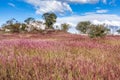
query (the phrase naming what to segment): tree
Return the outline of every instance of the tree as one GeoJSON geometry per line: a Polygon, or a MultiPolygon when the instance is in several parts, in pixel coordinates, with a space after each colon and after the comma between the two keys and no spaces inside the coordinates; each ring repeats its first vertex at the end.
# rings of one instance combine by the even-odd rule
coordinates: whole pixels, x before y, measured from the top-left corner
{"type": "Polygon", "coordinates": [[[66,23],[62,24],[61,25],[61,29],[66,32],[67,32],[70,27],[69,28],[70,25],[66,23]]]}
{"type": "Polygon", "coordinates": [[[88,34],[90,38],[92,38],[103,37],[107,35],[109,31],[109,29],[108,29],[103,25],[94,25],[92,24],[89,29],[89,30],[88,34]]]}
{"type": "Polygon", "coordinates": [[[120,29],[116,31],[119,33],[120,35],[120,29]]]}
{"type": "Polygon", "coordinates": [[[53,26],[56,21],[57,17],[56,14],[52,13],[44,13],[43,16],[42,16],[45,21],[45,24],[47,28],[52,29],[53,29],[53,26]]]}
{"type": "Polygon", "coordinates": [[[10,28],[11,32],[19,32],[20,30],[20,25],[22,24],[18,23],[14,23],[16,24],[11,25],[11,30],[10,28]]]}
{"type": "Polygon", "coordinates": [[[20,28],[21,31],[26,31],[27,25],[23,23],[21,23],[20,28]]]}
{"type": "Polygon", "coordinates": [[[30,23],[35,21],[35,19],[31,17],[30,17],[25,20],[24,21],[25,23],[30,24],[30,23]]]}
{"type": "Polygon", "coordinates": [[[15,19],[13,18],[11,19],[5,22],[7,23],[3,25],[2,29],[4,30],[8,29],[12,32],[19,32],[20,23],[17,23],[19,22],[15,19]]]}
{"type": "Polygon", "coordinates": [[[87,21],[82,21],[84,22],[79,22],[76,27],[76,29],[85,34],[86,34],[91,24],[91,22],[87,21]]]}
{"type": "Polygon", "coordinates": [[[7,21],[6,20],[6,25],[11,25],[17,22],[19,22],[14,18],[11,19],[7,21]]]}

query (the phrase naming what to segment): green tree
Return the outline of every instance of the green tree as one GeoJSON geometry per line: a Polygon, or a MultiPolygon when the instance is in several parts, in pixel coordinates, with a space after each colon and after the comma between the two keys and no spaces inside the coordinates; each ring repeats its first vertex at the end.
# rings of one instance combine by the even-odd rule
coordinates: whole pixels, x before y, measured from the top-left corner
{"type": "Polygon", "coordinates": [[[6,22],[2,27],[2,29],[6,30],[7,29],[8,29],[12,32],[19,32],[20,24],[21,23],[17,23],[19,22],[15,19],[13,18],[7,21],[6,22]]]}
{"type": "Polygon", "coordinates": [[[120,29],[116,31],[119,33],[120,35],[120,29]]]}
{"type": "Polygon", "coordinates": [[[53,29],[53,26],[56,21],[57,17],[56,14],[52,13],[44,13],[43,16],[42,16],[45,21],[45,24],[47,28],[52,29],[53,29]]]}
{"type": "Polygon", "coordinates": [[[82,21],[84,22],[79,22],[76,27],[76,29],[80,31],[82,33],[86,34],[91,24],[91,22],[87,21],[82,21]]]}
{"type": "Polygon", "coordinates": [[[89,29],[89,30],[88,34],[90,38],[105,37],[108,33],[109,31],[109,29],[108,29],[103,25],[94,25],[92,24],[89,29]]]}
{"type": "Polygon", "coordinates": [[[20,28],[21,31],[27,31],[25,30],[27,27],[27,25],[23,23],[21,23],[20,28]]]}
{"type": "Polygon", "coordinates": [[[70,25],[66,23],[62,23],[64,24],[61,24],[61,28],[63,31],[67,32],[70,27],[70,25]]]}
{"type": "Polygon", "coordinates": [[[19,32],[20,30],[20,25],[22,24],[18,23],[14,23],[16,24],[11,25],[11,30],[10,28],[11,32],[19,32]]]}
{"type": "Polygon", "coordinates": [[[35,19],[31,17],[30,17],[25,20],[24,21],[25,23],[30,24],[30,23],[35,21],[35,19]]]}
{"type": "Polygon", "coordinates": [[[15,18],[11,18],[13,19],[8,19],[10,20],[6,21],[6,25],[11,25],[18,22],[15,18]]]}

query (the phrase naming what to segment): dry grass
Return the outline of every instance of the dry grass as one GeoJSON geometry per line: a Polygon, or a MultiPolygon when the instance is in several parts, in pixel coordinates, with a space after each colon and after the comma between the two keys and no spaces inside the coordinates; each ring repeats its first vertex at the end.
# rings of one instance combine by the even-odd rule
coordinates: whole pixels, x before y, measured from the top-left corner
{"type": "Polygon", "coordinates": [[[0,80],[120,80],[120,36],[109,36],[103,39],[91,39],[86,36],[77,35],[61,33],[53,34],[55,33],[51,34],[45,34],[47,35],[39,34],[1,34],[0,37],[0,80]]]}

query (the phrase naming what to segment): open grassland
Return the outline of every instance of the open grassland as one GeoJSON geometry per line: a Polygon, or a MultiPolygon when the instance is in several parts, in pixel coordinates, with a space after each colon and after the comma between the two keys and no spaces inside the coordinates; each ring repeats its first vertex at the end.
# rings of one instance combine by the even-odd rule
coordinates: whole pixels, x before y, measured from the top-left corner
{"type": "Polygon", "coordinates": [[[77,35],[61,33],[56,33],[58,34],[52,33],[54,34],[48,34],[44,35],[38,34],[0,34],[0,80],[120,80],[120,36],[107,36],[106,38],[98,39],[91,39],[86,36],[77,35]]]}

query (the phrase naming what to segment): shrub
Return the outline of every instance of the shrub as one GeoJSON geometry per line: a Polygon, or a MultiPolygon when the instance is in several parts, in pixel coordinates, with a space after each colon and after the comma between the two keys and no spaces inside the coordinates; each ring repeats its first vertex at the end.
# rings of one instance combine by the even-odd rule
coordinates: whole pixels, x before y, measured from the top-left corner
{"type": "Polygon", "coordinates": [[[70,25],[66,23],[62,24],[61,25],[61,29],[66,32],[67,32],[70,27],[69,28],[70,25]]]}
{"type": "Polygon", "coordinates": [[[103,25],[91,25],[89,29],[89,30],[88,34],[90,38],[102,37],[106,36],[109,30],[110,29],[108,29],[103,25]]]}
{"type": "Polygon", "coordinates": [[[116,31],[119,33],[120,35],[120,29],[116,31]]]}
{"type": "Polygon", "coordinates": [[[11,32],[19,32],[20,28],[21,23],[20,25],[20,23],[16,23],[10,26],[12,27],[10,28],[11,32]]]}
{"type": "Polygon", "coordinates": [[[2,27],[4,30],[4,32],[7,28],[10,32],[19,32],[20,28],[20,25],[22,24],[18,23],[13,23],[15,24],[6,25],[2,27]]]}
{"type": "Polygon", "coordinates": [[[87,21],[82,21],[84,22],[79,22],[76,27],[76,29],[80,31],[82,33],[86,34],[91,24],[91,22],[87,21]]]}
{"type": "Polygon", "coordinates": [[[7,32],[9,31],[10,32],[19,32],[20,27],[21,23],[20,23],[15,19],[13,18],[7,21],[6,22],[6,23],[2,25],[2,29],[7,32]]]}
{"type": "Polygon", "coordinates": [[[26,31],[26,29],[27,25],[23,23],[22,25],[21,23],[20,30],[22,31],[26,31]]]}

